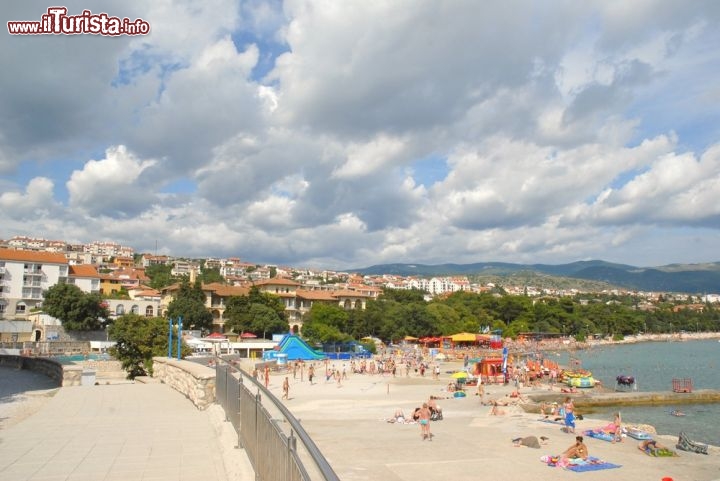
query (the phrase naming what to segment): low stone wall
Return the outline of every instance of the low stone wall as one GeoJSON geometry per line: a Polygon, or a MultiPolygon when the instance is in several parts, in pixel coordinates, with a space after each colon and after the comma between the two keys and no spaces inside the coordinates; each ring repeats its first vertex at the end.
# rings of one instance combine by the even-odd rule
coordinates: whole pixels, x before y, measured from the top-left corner
{"type": "MultiPolygon", "coordinates": [[[[71,373],[71,379],[65,379],[65,371],[60,363],[49,359],[14,355],[0,355],[0,366],[29,370],[40,373],[52,379],[57,382],[58,386],[75,385],[70,384],[73,380],[75,373],[71,373]]],[[[82,368],[77,375],[77,383],[80,383],[82,368]]]]}
{"type": "Polygon", "coordinates": [[[159,357],[153,357],[153,377],[170,386],[186,396],[198,409],[203,410],[210,406],[215,400],[215,370],[193,362],[159,357]]]}

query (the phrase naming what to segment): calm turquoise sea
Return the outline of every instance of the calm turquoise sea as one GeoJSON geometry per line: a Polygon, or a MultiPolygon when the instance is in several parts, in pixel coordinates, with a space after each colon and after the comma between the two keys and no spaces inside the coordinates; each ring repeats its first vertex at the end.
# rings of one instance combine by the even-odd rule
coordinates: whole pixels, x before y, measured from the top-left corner
{"type": "MultiPolygon", "coordinates": [[[[580,360],[583,368],[587,369],[609,389],[614,389],[617,375],[635,376],[637,391],[672,391],[672,378],[688,378],[692,380],[694,389],[711,389],[720,390],[720,343],[716,340],[694,341],[644,342],[635,344],[595,347],[570,353],[558,352],[555,358],[562,365],[570,365],[570,356],[580,360]]],[[[676,435],[683,430],[693,439],[720,447],[720,403],[707,404],[686,404],[666,406],[620,407],[623,420],[629,423],[643,423],[653,425],[660,434],[676,435]],[[671,409],[679,409],[687,415],[682,417],[669,415],[671,409]]],[[[597,408],[591,413],[592,417],[604,417],[610,420],[616,408],[597,408]]]]}

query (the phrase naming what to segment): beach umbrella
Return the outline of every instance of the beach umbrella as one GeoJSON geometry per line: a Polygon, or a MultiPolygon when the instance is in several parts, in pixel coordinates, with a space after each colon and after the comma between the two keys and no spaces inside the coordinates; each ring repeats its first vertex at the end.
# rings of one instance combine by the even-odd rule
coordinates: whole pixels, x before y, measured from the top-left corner
{"type": "Polygon", "coordinates": [[[254,334],[250,332],[243,332],[240,337],[244,339],[247,339],[256,338],[258,337],[254,334]]]}
{"type": "Polygon", "coordinates": [[[466,379],[468,376],[467,372],[463,371],[459,371],[452,374],[451,377],[455,379],[466,379]]]}

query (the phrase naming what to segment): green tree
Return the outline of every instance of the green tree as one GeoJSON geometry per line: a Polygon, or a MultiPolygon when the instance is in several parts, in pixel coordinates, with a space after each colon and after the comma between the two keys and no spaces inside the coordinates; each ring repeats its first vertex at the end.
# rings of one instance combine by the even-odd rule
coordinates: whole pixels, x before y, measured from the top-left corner
{"type": "Polygon", "coordinates": [[[76,285],[61,283],[53,286],[44,292],[43,308],[46,313],[60,320],[65,329],[71,331],[85,331],[101,329],[109,315],[108,311],[99,294],[85,293],[76,285]]]}
{"type": "Polygon", "coordinates": [[[312,342],[328,343],[349,341],[352,338],[345,332],[349,316],[345,310],[334,304],[314,303],[309,312],[305,314],[303,321],[303,336],[312,342]]]}
{"type": "Polygon", "coordinates": [[[265,338],[267,334],[287,332],[288,328],[287,321],[279,315],[277,311],[270,307],[263,304],[255,303],[250,306],[249,316],[250,314],[250,331],[254,333],[262,333],[262,337],[265,338]]]}
{"type": "MultiPolygon", "coordinates": [[[[127,314],[118,318],[110,327],[108,333],[110,338],[117,343],[111,348],[110,353],[121,362],[123,368],[128,374],[128,378],[133,379],[138,376],[152,374],[152,356],[166,356],[168,351],[168,321],[162,318],[156,317],[152,318],[142,317],[136,314],[127,314]]],[[[188,355],[192,350],[182,342],[181,357],[188,355]]]]}
{"type": "Polygon", "coordinates": [[[220,270],[217,266],[216,268],[204,268],[202,269],[199,277],[202,283],[207,283],[205,284],[214,283],[225,283],[225,278],[220,274],[220,270]]]}
{"type": "Polygon", "coordinates": [[[262,292],[254,285],[246,296],[233,296],[227,300],[225,313],[226,327],[236,333],[249,332],[264,336],[268,333],[275,333],[286,332],[289,328],[285,314],[285,307],[281,298],[272,294],[262,292]]]}
{"type": "Polygon", "coordinates": [[[186,278],[181,284],[180,288],[176,296],[168,305],[168,317],[172,319],[183,318],[183,325],[185,329],[211,330],[212,325],[212,315],[205,306],[205,295],[202,290],[199,279],[191,286],[186,278]]]}
{"type": "Polygon", "coordinates": [[[150,287],[158,290],[177,282],[177,278],[171,275],[172,267],[173,266],[169,265],[154,264],[149,266],[145,269],[145,273],[150,279],[150,287]]]}

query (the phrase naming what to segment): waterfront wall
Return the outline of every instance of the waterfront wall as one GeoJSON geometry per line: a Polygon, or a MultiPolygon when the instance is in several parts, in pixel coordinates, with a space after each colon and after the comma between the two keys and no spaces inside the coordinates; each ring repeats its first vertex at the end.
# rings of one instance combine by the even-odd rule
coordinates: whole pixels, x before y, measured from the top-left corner
{"type": "Polygon", "coordinates": [[[203,410],[210,406],[215,400],[215,370],[190,361],[171,359],[163,357],[153,357],[153,377],[170,386],[187,397],[198,409],[203,410]]]}
{"type": "Polygon", "coordinates": [[[0,355],[0,366],[28,370],[42,374],[57,382],[57,386],[79,385],[81,380],[82,368],[70,369],[67,372],[60,363],[46,358],[41,358],[13,355],[0,355]]]}
{"type": "Polygon", "coordinates": [[[720,390],[696,390],[690,393],[660,392],[598,392],[592,393],[584,391],[572,394],[544,393],[530,393],[526,395],[533,403],[522,406],[526,411],[539,412],[539,403],[546,402],[557,402],[561,404],[566,396],[571,396],[576,407],[648,405],[682,404],[691,403],[713,403],[720,402],[720,390]]]}

